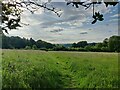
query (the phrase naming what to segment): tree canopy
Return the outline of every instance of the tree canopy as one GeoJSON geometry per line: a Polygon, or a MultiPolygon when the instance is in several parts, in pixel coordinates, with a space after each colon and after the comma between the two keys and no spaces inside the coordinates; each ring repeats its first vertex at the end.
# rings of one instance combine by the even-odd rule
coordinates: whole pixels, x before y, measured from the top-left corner
{"type": "MultiPolygon", "coordinates": [[[[22,27],[20,26],[24,23],[21,22],[21,14],[24,10],[25,9],[26,9],[32,13],[33,13],[39,9],[40,8],[45,8],[45,9],[50,11],[54,13],[59,17],[61,16],[61,9],[58,9],[52,5],[49,5],[52,7],[47,6],[53,1],[51,0],[46,1],[48,2],[43,2],[41,3],[36,0],[3,0],[2,2],[1,0],[2,7],[2,11],[1,15],[2,21],[2,25],[0,25],[1,31],[4,30],[7,34],[8,32],[8,30],[15,29],[17,29],[17,27],[22,27]]],[[[109,5],[116,6],[118,2],[118,0],[65,0],[66,4],[66,6],[69,5],[71,5],[76,8],[80,8],[78,7],[81,6],[85,7],[85,10],[91,7],[92,5],[93,9],[93,14],[92,18],[94,19],[92,23],[93,24],[94,24],[98,21],[103,21],[104,19],[103,14],[99,13],[101,12],[96,12],[95,9],[95,5],[103,4],[103,3],[108,7],[109,5]]]]}

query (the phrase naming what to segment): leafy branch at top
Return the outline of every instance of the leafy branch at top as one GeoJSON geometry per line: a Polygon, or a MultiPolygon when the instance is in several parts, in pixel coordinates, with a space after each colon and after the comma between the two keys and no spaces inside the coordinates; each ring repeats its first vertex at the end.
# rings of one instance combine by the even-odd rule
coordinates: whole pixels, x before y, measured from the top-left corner
{"type": "Polygon", "coordinates": [[[90,0],[82,2],[79,0],[74,0],[70,1],[72,0],[67,0],[67,5],[72,5],[74,7],[79,8],[79,6],[82,6],[86,8],[84,9],[87,9],[91,7],[92,5],[93,9],[93,14],[92,18],[94,19],[92,23],[93,24],[94,24],[98,21],[103,21],[104,20],[103,16],[104,15],[99,13],[101,12],[95,12],[95,5],[104,3],[106,6],[107,7],[110,5],[114,6],[118,4],[119,3],[118,0],[109,0],[109,3],[108,0],[91,0],[91,2],[87,2],[89,1],[90,1],[90,0]]]}
{"type": "Polygon", "coordinates": [[[53,6],[51,5],[47,6],[47,3],[41,3],[43,4],[38,3],[33,0],[32,1],[30,0],[24,1],[24,0],[20,2],[19,2],[16,0],[11,0],[13,1],[2,2],[2,15],[1,13],[2,19],[2,26],[1,24],[0,28],[6,32],[7,33],[8,33],[8,29],[17,29],[17,27],[21,27],[21,24],[27,25],[22,22],[21,21],[21,13],[24,11],[21,9],[26,9],[32,13],[33,14],[36,10],[37,12],[39,8],[43,8],[50,11],[54,13],[59,17],[61,16],[61,12],[60,14],[61,10],[59,8],[59,10],[53,6]]]}

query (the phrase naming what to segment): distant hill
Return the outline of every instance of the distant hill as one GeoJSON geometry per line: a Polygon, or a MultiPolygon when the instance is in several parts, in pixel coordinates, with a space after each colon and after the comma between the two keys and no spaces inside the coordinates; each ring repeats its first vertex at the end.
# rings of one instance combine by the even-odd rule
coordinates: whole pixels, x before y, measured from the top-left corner
{"type": "Polygon", "coordinates": [[[72,47],[72,44],[59,44],[67,48],[70,47],[72,47]]]}
{"type": "MultiPolygon", "coordinates": [[[[58,44],[61,45],[67,48],[73,47],[73,44],[75,43],[70,43],[72,44],[58,44]]],[[[94,43],[87,43],[87,45],[92,46],[94,46],[98,43],[92,42],[94,43]]]]}

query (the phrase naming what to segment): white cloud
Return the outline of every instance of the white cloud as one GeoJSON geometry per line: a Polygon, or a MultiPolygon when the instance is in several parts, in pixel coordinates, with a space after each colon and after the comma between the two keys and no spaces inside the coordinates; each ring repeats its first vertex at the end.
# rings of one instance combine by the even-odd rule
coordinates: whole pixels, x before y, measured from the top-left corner
{"type": "MultiPolygon", "coordinates": [[[[25,23],[29,23],[30,24],[29,26],[25,26],[18,31],[16,30],[12,30],[8,33],[10,33],[10,36],[15,35],[17,35],[23,37],[29,38],[31,37],[35,39],[36,40],[40,39],[54,43],[71,43],[76,42],[82,40],[86,40],[89,42],[98,41],[102,41],[105,37],[109,37],[109,36],[117,33],[117,28],[113,27],[112,24],[109,27],[104,25],[105,24],[100,25],[99,26],[100,22],[94,25],[91,24],[92,18],[92,8],[85,10],[84,7],[81,7],[77,9],[74,7],[70,6],[66,6],[66,4],[64,3],[53,3],[55,6],[62,9],[64,13],[63,14],[61,17],[56,17],[58,16],[50,12],[47,12],[42,9],[39,10],[39,12],[37,12],[34,14],[29,13],[28,11],[24,13],[23,13],[22,17],[22,21],[25,23]],[[53,33],[50,32],[56,30],[60,31],[59,30],[59,29],[63,29],[63,30],[59,32],[53,33]],[[93,30],[88,30],[91,28],[93,30]],[[108,31],[111,29],[111,32],[108,31]]],[[[106,14],[110,12],[110,8],[107,8],[103,5],[95,7],[97,8],[96,11],[99,10],[103,13],[106,14]]],[[[117,23],[116,25],[113,26],[117,26],[117,23]]]]}
{"type": "Polygon", "coordinates": [[[114,18],[115,17],[120,17],[120,14],[115,14],[112,16],[110,16],[114,18]]]}

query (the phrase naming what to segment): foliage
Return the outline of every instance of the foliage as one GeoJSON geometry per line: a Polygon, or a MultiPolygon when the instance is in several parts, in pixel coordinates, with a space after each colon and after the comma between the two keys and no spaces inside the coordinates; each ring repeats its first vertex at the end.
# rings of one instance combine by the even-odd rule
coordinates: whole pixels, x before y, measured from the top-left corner
{"type": "Polygon", "coordinates": [[[67,51],[67,47],[66,49],[63,45],[56,44],[58,45],[54,45],[56,46],[52,49],[55,51],[67,51]]]}
{"type": "Polygon", "coordinates": [[[88,45],[87,41],[81,41],[76,44],[75,43],[71,46],[74,47],[82,47],[83,48],[88,45]]]}
{"type": "Polygon", "coordinates": [[[104,19],[103,14],[100,14],[99,10],[97,13],[95,10],[95,5],[98,5],[104,3],[106,6],[107,7],[110,5],[115,6],[120,2],[117,0],[108,0],[110,1],[104,0],[87,0],[89,1],[85,0],[87,1],[75,0],[67,0],[67,5],[73,4],[71,5],[74,7],[79,8],[79,6],[82,6],[86,8],[84,9],[87,9],[91,7],[92,4],[93,8],[93,14],[92,18],[94,19],[92,23],[93,24],[95,24],[99,19],[99,21],[103,21],[104,19]]]}
{"type": "Polygon", "coordinates": [[[114,36],[110,37],[108,46],[109,46],[110,51],[113,51],[120,52],[120,36],[114,36]]]}
{"type": "Polygon", "coordinates": [[[17,27],[21,27],[20,23],[19,25],[20,19],[20,18],[22,10],[19,8],[16,7],[18,6],[9,2],[9,4],[7,3],[2,3],[2,23],[5,24],[2,28],[1,26],[1,28],[3,31],[4,29],[7,34],[8,32],[6,28],[9,28],[10,30],[13,29],[17,29],[17,27]],[[13,18],[10,17],[14,16],[13,17],[13,18]]]}
{"type": "Polygon", "coordinates": [[[2,48],[5,49],[28,49],[28,50],[30,49],[39,50],[39,49],[47,51],[51,50],[56,51],[85,51],[100,52],[120,52],[120,36],[113,36],[108,39],[109,38],[104,39],[102,43],[89,43],[86,41],[81,41],[77,43],[73,43],[73,44],[67,46],[60,44],[53,44],[40,40],[36,40],[38,41],[33,40],[32,38],[28,39],[17,37],[8,37],[3,35],[2,38],[2,48]]]}
{"type": "Polygon", "coordinates": [[[33,45],[32,48],[33,50],[37,50],[37,46],[35,45],[33,45]]]}
{"type": "Polygon", "coordinates": [[[35,49],[39,48],[37,49],[44,48],[48,48],[46,49],[52,48],[55,46],[51,44],[41,40],[36,40],[38,41],[33,40],[32,38],[28,39],[17,37],[11,36],[13,37],[8,37],[4,35],[1,36],[2,40],[2,48],[5,49],[25,49],[23,48],[28,49],[35,49]]]}
{"type": "MultiPolygon", "coordinates": [[[[91,42],[90,44],[84,41],[78,42],[79,43],[74,43],[73,42],[72,47],[76,48],[80,48],[80,49],[76,51],[87,51],[100,52],[120,52],[120,36],[113,36],[108,39],[107,37],[102,43],[98,43],[94,44],[93,42],[93,46],[91,42]]],[[[74,50],[76,50],[75,48],[74,50]]]]}
{"type": "Polygon", "coordinates": [[[30,50],[32,48],[30,46],[26,46],[25,48],[26,50],[30,50]]]}
{"type": "Polygon", "coordinates": [[[17,28],[22,26],[20,25],[30,25],[28,24],[24,24],[24,22],[21,22],[21,15],[23,11],[27,9],[27,10],[31,12],[32,14],[40,8],[44,8],[50,11],[56,13],[59,17],[60,15],[58,12],[62,10],[56,10],[56,8],[52,7],[51,8],[46,6],[46,4],[40,4],[38,3],[34,0],[12,0],[8,1],[4,0],[0,3],[2,3],[2,15],[1,13],[2,19],[2,26],[1,24],[0,28],[6,32],[7,34],[8,32],[8,30],[15,29],[19,29],[17,28]]]}

